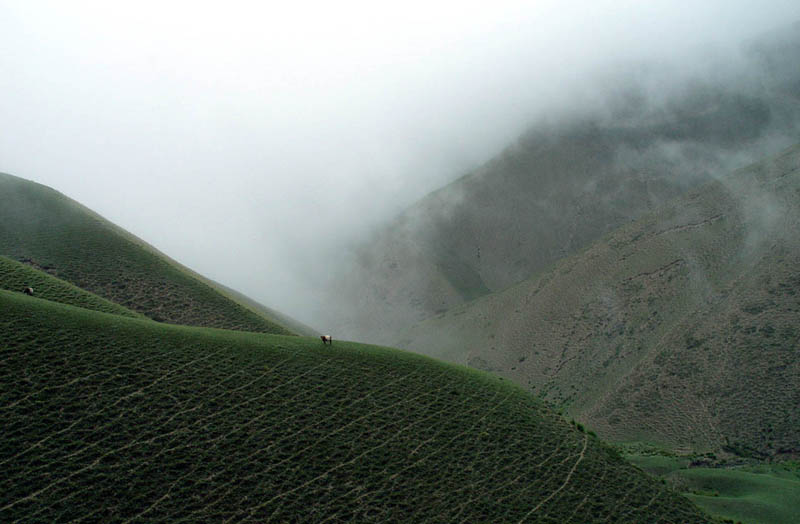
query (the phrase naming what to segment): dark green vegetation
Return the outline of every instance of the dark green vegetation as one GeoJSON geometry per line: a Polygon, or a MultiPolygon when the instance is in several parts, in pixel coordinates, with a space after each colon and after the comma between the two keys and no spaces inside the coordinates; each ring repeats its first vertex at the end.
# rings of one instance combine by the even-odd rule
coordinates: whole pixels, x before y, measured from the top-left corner
{"type": "Polygon", "coordinates": [[[796,462],[782,464],[742,465],[723,467],[689,467],[690,459],[659,455],[637,455],[627,455],[626,458],[649,473],[661,477],[670,485],[684,493],[706,511],[722,519],[750,524],[792,524],[800,522],[800,468],[796,462]]]}
{"type": "Polygon", "coordinates": [[[35,290],[34,297],[76,306],[92,310],[138,318],[143,316],[102,298],[29,266],[12,260],[6,257],[0,256],[0,289],[20,292],[26,287],[31,287],[35,290]]]}
{"type": "Polygon", "coordinates": [[[108,300],[162,322],[281,334],[290,334],[289,330],[260,311],[256,311],[236,301],[156,250],[77,203],[50,188],[9,175],[0,174],[0,253],[48,273],[108,300]]]}
{"type": "Polygon", "coordinates": [[[705,522],[705,518],[687,501],[624,462],[613,450],[569,425],[520,388],[486,374],[444,364],[413,354],[347,342],[324,347],[315,339],[174,326],[106,314],[32,298],[16,292],[0,291],[0,426],[3,432],[0,442],[0,521],[49,521],[217,521],[225,519],[254,521],[577,522],[705,522]]]}
{"type": "Polygon", "coordinates": [[[550,270],[505,291],[478,300],[417,325],[405,335],[404,346],[500,373],[526,386],[561,406],[608,440],[655,442],[679,451],[717,451],[752,458],[792,457],[800,453],[800,329],[800,276],[800,149],[799,145],[779,155],[693,191],[640,220],[618,230],[578,254],[560,261],[550,270]]]}

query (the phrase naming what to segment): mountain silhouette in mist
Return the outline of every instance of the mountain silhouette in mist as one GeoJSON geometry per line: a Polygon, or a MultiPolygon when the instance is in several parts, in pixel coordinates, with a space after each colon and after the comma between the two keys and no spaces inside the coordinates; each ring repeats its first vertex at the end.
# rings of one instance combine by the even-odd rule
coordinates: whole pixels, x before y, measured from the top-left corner
{"type": "Polygon", "coordinates": [[[323,307],[318,313],[318,324],[335,326],[350,337],[377,342],[391,342],[403,328],[476,298],[505,289],[545,269],[563,257],[574,254],[611,231],[655,209],[677,195],[797,142],[800,120],[800,24],[749,43],[743,52],[746,64],[723,79],[697,78],[658,97],[634,78],[608,96],[604,106],[591,115],[571,114],[560,120],[535,125],[513,145],[479,169],[428,195],[353,249],[349,263],[331,277],[327,290],[329,300],[347,307],[323,307]]]}

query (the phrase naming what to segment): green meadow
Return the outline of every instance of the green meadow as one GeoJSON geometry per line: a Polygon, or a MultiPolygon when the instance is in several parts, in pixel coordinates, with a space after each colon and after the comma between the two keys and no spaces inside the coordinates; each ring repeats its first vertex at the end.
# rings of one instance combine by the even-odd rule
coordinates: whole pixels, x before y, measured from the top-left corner
{"type": "Polygon", "coordinates": [[[690,467],[691,458],[657,454],[645,455],[625,455],[629,461],[651,474],[664,480],[675,489],[682,492],[708,513],[722,520],[752,524],[791,524],[800,522],[800,466],[795,462],[768,464],[747,464],[724,467],[690,467]]]}
{"type": "Polygon", "coordinates": [[[521,388],[485,373],[443,363],[407,352],[335,340],[333,346],[323,346],[319,339],[178,326],[98,312],[0,290],[0,427],[4,428],[0,448],[0,521],[54,522],[87,520],[137,522],[169,521],[336,522],[707,522],[692,503],[622,460],[615,451],[566,422],[521,388]]]}

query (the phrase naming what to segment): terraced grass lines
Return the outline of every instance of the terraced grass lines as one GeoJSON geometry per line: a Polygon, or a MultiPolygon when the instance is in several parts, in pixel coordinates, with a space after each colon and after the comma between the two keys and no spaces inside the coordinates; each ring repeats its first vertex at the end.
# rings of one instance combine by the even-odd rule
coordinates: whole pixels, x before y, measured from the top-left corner
{"type": "Polygon", "coordinates": [[[141,315],[119,305],[104,299],[27,265],[12,260],[0,255],[0,289],[19,292],[26,287],[32,287],[35,291],[35,297],[98,311],[137,318],[145,318],[141,315]]]}
{"type": "Polygon", "coordinates": [[[131,522],[178,521],[329,522],[703,522],[707,519],[689,502],[627,464],[601,443],[571,427],[528,394],[500,379],[404,352],[344,342],[330,348],[313,339],[172,326],[88,311],[0,290],[0,423],[3,433],[0,442],[0,520],[54,521],[93,520],[131,522]]]}

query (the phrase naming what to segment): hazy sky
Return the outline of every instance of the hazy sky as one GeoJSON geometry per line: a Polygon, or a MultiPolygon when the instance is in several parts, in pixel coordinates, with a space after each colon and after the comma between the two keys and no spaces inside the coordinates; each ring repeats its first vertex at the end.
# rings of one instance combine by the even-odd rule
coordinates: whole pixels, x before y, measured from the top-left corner
{"type": "Polygon", "coordinates": [[[482,163],[513,141],[533,120],[558,114],[575,106],[590,108],[610,77],[601,74],[618,63],[662,62],[686,74],[703,70],[699,55],[729,52],[742,40],[800,19],[800,1],[689,1],[366,2],[107,2],[0,0],[0,170],[52,186],[149,242],[186,265],[301,319],[305,308],[314,298],[312,284],[347,239],[393,214],[422,195],[482,163]]]}

